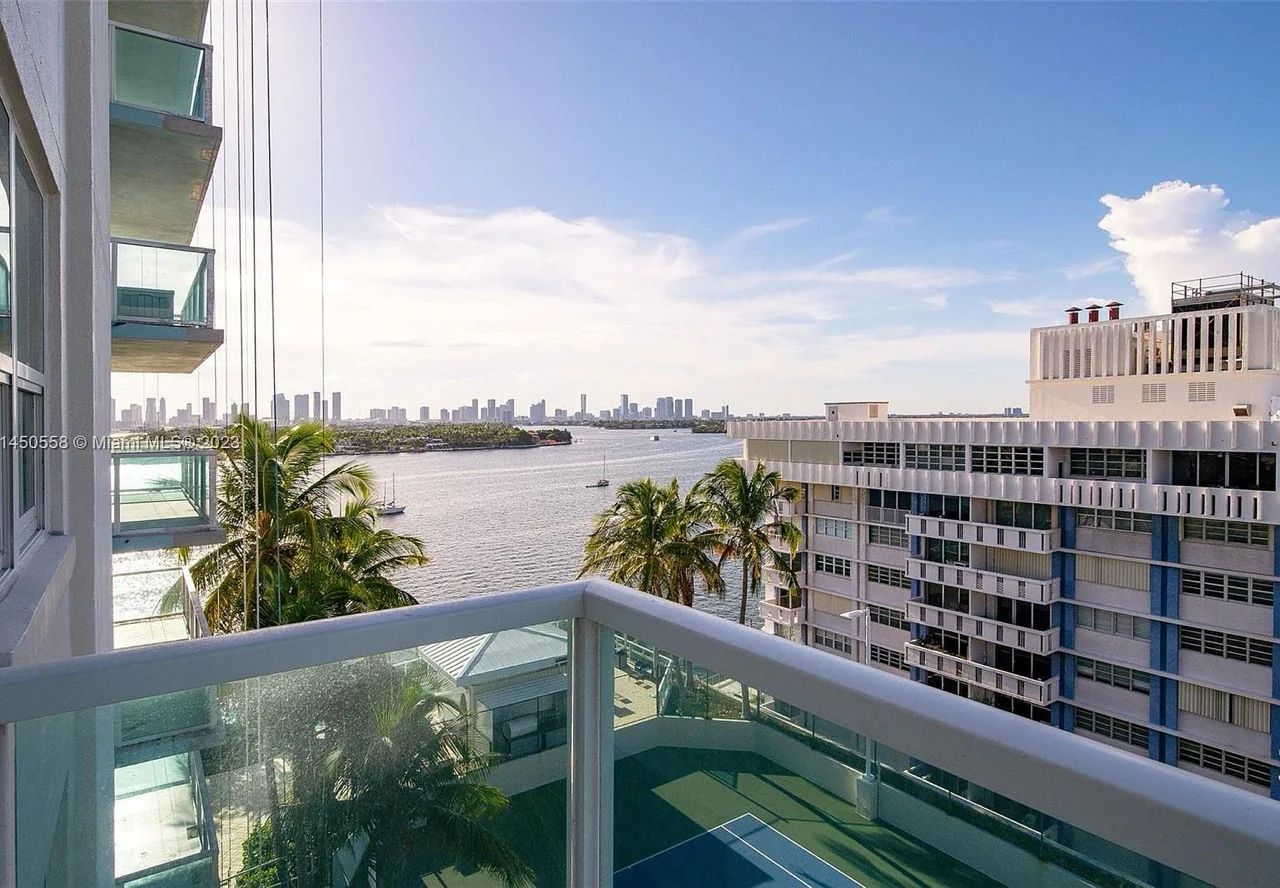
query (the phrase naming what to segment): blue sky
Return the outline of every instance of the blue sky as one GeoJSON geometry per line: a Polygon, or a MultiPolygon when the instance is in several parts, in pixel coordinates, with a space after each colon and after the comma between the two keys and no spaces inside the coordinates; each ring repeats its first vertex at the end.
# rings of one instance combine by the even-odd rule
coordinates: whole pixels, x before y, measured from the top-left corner
{"type": "MultiPolygon", "coordinates": [[[[601,408],[626,391],[644,404],[667,393],[744,410],[815,412],[825,398],[890,398],[900,410],[989,410],[1024,402],[1026,329],[1056,321],[1071,301],[1119,298],[1130,315],[1156,311],[1173,277],[1241,271],[1280,276],[1277,88],[1269,38],[1280,31],[1280,9],[1269,5],[479,5],[332,2],[325,7],[329,331],[326,389],[341,388],[352,406],[436,407],[492,396],[573,408],[581,389],[601,408]]],[[[281,331],[276,383],[287,392],[316,388],[319,369],[313,319],[317,249],[316,7],[308,4],[272,4],[274,107],[281,331]]]]}

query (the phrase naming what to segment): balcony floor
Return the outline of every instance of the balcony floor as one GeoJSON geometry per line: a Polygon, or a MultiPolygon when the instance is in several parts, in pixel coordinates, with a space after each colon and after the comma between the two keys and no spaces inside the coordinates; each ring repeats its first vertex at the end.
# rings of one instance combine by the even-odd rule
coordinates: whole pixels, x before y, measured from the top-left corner
{"type": "Polygon", "coordinates": [[[206,524],[207,520],[195,505],[179,487],[144,490],[126,490],[121,493],[121,524],[124,531],[144,529],[191,526],[206,524]]]}
{"type": "MultiPolygon", "coordinates": [[[[615,768],[615,867],[621,869],[748,812],[864,885],[985,886],[997,884],[976,871],[893,828],[863,819],[849,803],[755,753],[661,747],[617,761],[615,768]]],[[[565,884],[565,783],[560,781],[513,797],[499,830],[537,874],[537,884],[565,884]]],[[[425,857],[410,867],[426,883],[449,886],[490,885],[491,881],[482,873],[461,873],[452,868],[438,869],[425,857]]],[[[718,873],[682,873],[680,884],[723,885],[718,873]]]]}
{"type": "Polygon", "coordinates": [[[189,637],[185,617],[180,613],[118,623],[113,626],[115,649],[122,649],[180,640],[185,640],[189,637]]]}
{"type": "Polygon", "coordinates": [[[195,833],[197,825],[195,802],[188,780],[186,755],[178,755],[116,769],[115,834],[116,878],[201,852],[200,840],[195,833]]]}

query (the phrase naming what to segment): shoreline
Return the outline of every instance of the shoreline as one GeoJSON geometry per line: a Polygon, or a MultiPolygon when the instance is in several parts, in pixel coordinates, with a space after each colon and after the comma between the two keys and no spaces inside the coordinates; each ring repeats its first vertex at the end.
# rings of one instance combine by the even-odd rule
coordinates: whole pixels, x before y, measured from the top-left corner
{"type": "Polygon", "coordinates": [[[532,450],[573,445],[574,441],[548,441],[543,443],[523,444],[488,444],[466,445],[448,445],[436,447],[407,447],[380,449],[338,450],[334,452],[334,456],[389,455],[409,453],[465,452],[507,450],[532,450]]]}

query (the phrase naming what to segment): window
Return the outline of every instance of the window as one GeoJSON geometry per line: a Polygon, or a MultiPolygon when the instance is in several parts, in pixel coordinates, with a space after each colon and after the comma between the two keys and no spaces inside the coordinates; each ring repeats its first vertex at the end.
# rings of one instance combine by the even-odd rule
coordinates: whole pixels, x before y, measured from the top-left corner
{"type": "Polygon", "coordinates": [[[924,543],[924,549],[923,556],[925,560],[943,564],[962,566],[970,566],[970,545],[964,542],[931,538],[925,538],[924,543]]]}
{"type": "Polygon", "coordinates": [[[1152,526],[1151,515],[1144,513],[1129,512],[1105,509],[1082,509],[1076,511],[1077,526],[1081,528],[1092,528],[1137,533],[1150,533],[1152,526]]]}
{"type": "Polygon", "coordinates": [[[845,654],[850,654],[852,649],[850,637],[842,634],[814,627],[812,645],[818,647],[845,654]]]}
{"type": "Polygon", "coordinates": [[[849,612],[853,607],[852,602],[846,598],[817,590],[809,590],[808,594],[810,607],[814,611],[837,616],[849,612]]]}
{"type": "Polygon", "coordinates": [[[1216,400],[1216,386],[1215,382],[1210,381],[1188,382],[1188,402],[1212,402],[1216,400]]]}
{"type": "Polygon", "coordinates": [[[909,469],[917,469],[951,471],[965,471],[965,445],[950,444],[905,444],[905,467],[909,469]]]}
{"type": "Polygon", "coordinates": [[[1181,626],[1179,630],[1179,644],[1182,649],[1270,668],[1273,661],[1272,646],[1269,642],[1209,629],[1181,626]]]}
{"type": "Polygon", "coordinates": [[[903,671],[907,671],[902,652],[897,650],[870,644],[870,657],[871,661],[903,671]]]}
{"type": "Polygon", "coordinates": [[[1110,404],[1114,403],[1115,397],[1115,385],[1093,385],[1091,400],[1093,404],[1110,404]]]}
{"type": "Polygon", "coordinates": [[[964,658],[968,658],[969,644],[969,638],[964,634],[932,628],[928,628],[924,637],[921,642],[925,647],[941,651],[950,655],[964,658]]]}
{"type": "Polygon", "coordinates": [[[1265,762],[1249,758],[1239,754],[1185,739],[1178,738],[1179,761],[1185,762],[1263,787],[1270,787],[1270,765],[1265,762]]]}
{"type": "Polygon", "coordinates": [[[869,603],[868,608],[871,621],[892,628],[904,630],[909,627],[905,617],[906,612],[869,603]]]}
{"type": "Polygon", "coordinates": [[[815,535],[847,539],[851,539],[854,526],[852,522],[840,519],[820,517],[813,517],[813,531],[815,535]]]}
{"type": "Polygon", "coordinates": [[[1182,523],[1183,539],[1189,539],[1229,543],[1243,545],[1269,547],[1271,543],[1271,529],[1269,525],[1253,523],[1196,518],[1183,518],[1182,523]]]}
{"type": "Polygon", "coordinates": [[[995,501],[994,516],[994,523],[1006,526],[1043,530],[1050,529],[1052,522],[1052,509],[1050,505],[1003,500],[995,501]]]}
{"type": "Polygon", "coordinates": [[[1076,729],[1092,733],[1144,749],[1148,748],[1149,730],[1146,726],[1076,707],[1076,729]]]}
{"type": "Polygon", "coordinates": [[[1076,578],[1078,582],[1087,582],[1133,590],[1146,591],[1150,588],[1150,571],[1147,562],[1126,560],[1088,555],[1076,555],[1076,578]]]}
{"type": "Polygon", "coordinates": [[[1276,452],[1177,451],[1172,452],[1172,482],[1174,485],[1276,491],[1276,452]]]}
{"type": "Polygon", "coordinates": [[[841,500],[841,487],[834,485],[830,486],[830,501],[837,502],[841,500]]]}
{"type": "Polygon", "coordinates": [[[1126,667],[1077,656],[1076,663],[1076,674],[1078,678],[1092,681],[1143,694],[1149,694],[1151,676],[1147,673],[1126,667]]]}
{"type": "Polygon", "coordinates": [[[876,565],[867,565],[867,581],[902,588],[910,588],[910,583],[904,571],[898,569],[876,565]]]}
{"type": "Polygon", "coordinates": [[[929,517],[963,521],[970,520],[971,506],[970,497],[933,494],[925,495],[925,501],[923,514],[929,517]]]}
{"type": "Polygon", "coordinates": [[[963,613],[969,613],[970,603],[969,591],[962,588],[932,583],[924,583],[922,589],[922,600],[926,605],[963,613]]]}
{"type": "Polygon", "coordinates": [[[1071,448],[1069,459],[1069,471],[1072,476],[1113,478],[1144,479],[1146,475],[1146,451],[1138,449],[1102,448],[1071,448]]]}
{"type": "Polygon", "coordinates": [[[867,526],[868,534],[868,543],[903,548],[907,548],[907,535],[904,530],[894,527],[887,527],[876,525],[867,526]]]}
{"type": "Polygon", "coordinates": [[[868,493],[868,504],[873,507],[903,511],[909,511],[911,507],[911,494],[905,491],[870,489],[868,493]]]}
{"type": "Polygon", "coordinates": [[[1044,448],[1019,446],[985,446],[974,445],[972,449],[972,472],[1020,475],[1044,475],[1044,448]]]}
{"type": "Polygon", "coordinates": [[[1183,568],[1181,572],[1181,594],[1262,606],[1270,608],[1274,601],[1273,588],[1271,582],[1246,577],[1212,572],[1191,570],[1183,568]]]}
{"type": "Polygon", "coordinates": [[[1263,701],[1180,681],[1178,688],[1178,706],[1181,711],[1260,732],[1270,733],[1269,703],[1263,701]]]}
{"type": "Polygon", "coordinates": [[[1051,613],[1048,605],[1017,600],[1001,596],[994,599],[995,610],[992,616],[999,622],[1023,628],[1035,630],[1046,630],[1051,628],[1051,613]]]}
{"type": "Polygon", "coordinates": [[[1148,619],[1112,611],[1076,605],[1076,627],[1105,634],[1142,639],[1150,639],[1150,623],[1148,619]]]}
{"type": "Polygon", "coordinates": [[[1166,383],[1148,383],[1141,386],[1141,401],[1144,403],[1163,403],[1166,401],[1167,387],[1166,383]]]}
{"type": "Polygon", "coordinates": [[[900,445],[896,442],[855,442],[845,445],[843,452],[843,465],[863,466],[898,467],[900,462],[900,445]]]}
{"type": "Polygon", "coordinates": [[[852,563],[849,559],[821,554],[814,554],[814,571],[824,573],[842,577],[850,577],[852,563]]]}

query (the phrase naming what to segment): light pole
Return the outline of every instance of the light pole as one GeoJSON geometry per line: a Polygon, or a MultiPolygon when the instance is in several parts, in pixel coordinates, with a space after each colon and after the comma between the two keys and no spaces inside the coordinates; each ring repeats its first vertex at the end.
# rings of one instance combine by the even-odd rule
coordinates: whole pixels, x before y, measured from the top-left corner
{"type": "Polygon", "coordinates": [[[854,655],[855,661],[863,665],[869,665],[869,635],[867,621],[869,617],[869,608],[863,607],[840,614],[840,616],[851,620],[851,636],[854,641],[861,643],[861,648],[855,648],[854,655]]]}

